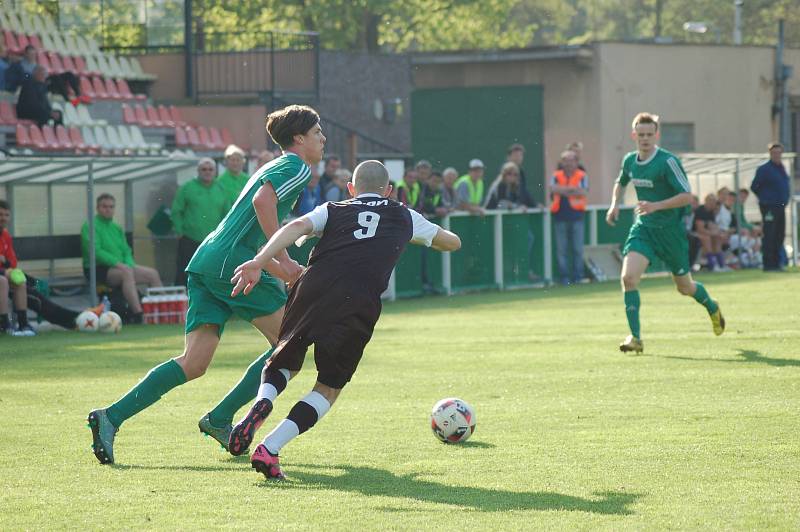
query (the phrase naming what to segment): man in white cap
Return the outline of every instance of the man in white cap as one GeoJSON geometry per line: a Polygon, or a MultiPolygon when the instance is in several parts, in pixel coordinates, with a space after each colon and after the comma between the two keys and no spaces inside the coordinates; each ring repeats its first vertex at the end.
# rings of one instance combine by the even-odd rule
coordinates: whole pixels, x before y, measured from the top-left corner
{"type": "Polygon", "coordinates": [[[478,158],[470,160],[468,173],[460,177],[455,183],[456,199],[457,209],[467,211],[473,214],[485,215],[485,211],[481,206],[483,202],[484,194],[484,184],[483,180],[484,172],[484,163],[478,158]]]}

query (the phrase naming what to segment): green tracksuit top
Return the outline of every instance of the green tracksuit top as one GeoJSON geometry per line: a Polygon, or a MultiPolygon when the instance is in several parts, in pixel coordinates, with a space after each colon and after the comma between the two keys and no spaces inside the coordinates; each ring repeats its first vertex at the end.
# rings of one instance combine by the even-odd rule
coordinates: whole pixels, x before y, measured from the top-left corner
{"type": "Polygon", "coordinates": [[[175,233],[186,237],[199,243],[203,241],[207,235],[213,231],[225,216],[231,204],[223,187],[215,180],[208,184],[204,184],[198,177],[185,183],[178,189],[171,208],[171,217],[175,233]]]}
{"type": "MultiPolygon", "coordinates": [[[[135,266],[131,249],[126,240],[124,231],[120,225],[111,220],[107,220],[98,214],[94,218],[95,240],[95,256],[97,265],[110,267],[122,263],[131,267],[135,266]]],[[[89,268],[89,226],[88,221],[83,224],[81,231],[81,237],[83,264],[85,268],[89,268]]]]}

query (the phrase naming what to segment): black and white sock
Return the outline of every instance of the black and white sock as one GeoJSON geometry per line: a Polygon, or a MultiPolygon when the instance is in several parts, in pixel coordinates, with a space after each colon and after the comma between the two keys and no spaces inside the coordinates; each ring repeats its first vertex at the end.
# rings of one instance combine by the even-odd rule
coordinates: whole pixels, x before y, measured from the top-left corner
{"type": "Polygon", "coordinates": [[[267,399],[273,404],[278,395],[286,388],[287,384],[291,377],[289,370],[285,369],[279,369],[277,370],[269,370],[265,376],[265,380],[261,385],[258,392],[257,400],[267,399]]]}
{"type": "Polygon", "coordinates": [[[268,434],[263,443],[269,452],[274,455],[278,454],[283,446],[296,437],[313,427],[330,409],[331,405],[323,395],[316,391],[312,391],[300,401],[294,405],[287,418],[283,420],[268,434]]]}

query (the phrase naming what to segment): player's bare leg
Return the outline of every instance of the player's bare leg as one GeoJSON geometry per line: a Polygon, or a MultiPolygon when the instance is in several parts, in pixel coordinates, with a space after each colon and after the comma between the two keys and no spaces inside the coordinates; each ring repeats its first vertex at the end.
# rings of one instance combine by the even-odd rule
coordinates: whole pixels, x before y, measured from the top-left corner
{"type": "Polygon", "coordinates": [[[293,439],[313,427],[328,411],[341,393],[341,388],[333,388],[317,381],[312,391],[300,401],[294,405],[286,419],[281,421],[256,448],[251,456],[251,466],[267,478],[273,480],[283,480],[285,477],[280,467],[279,456],[280,449],[293,439]]]}
{"type": "Polygon", "coordinates": [[[641,331],[639,318],[640,300],[638,285],[649,264],[649,260],[643,255],[634,251],[629,251],[623,261],[621,276],[621,283],[624,294],[625,310],[628,323],[631,333],[619,346],[620,351],[625,352],[635,351],[639,353],[643,352],[643,343],[641,339],[641,331]]]}
{"type": "Polygon", "coordinates": [[[717,302],[710,297],[702,283],[693,280],[690,274],[678,276],[672,275],[677,289],[682,295],[691,296],[699,303],[705,307],[709,314],[712,324],[712,328],[715,335],[719,336],[725,331],[725,320],[717,302]]]}
{"type": "Polygon", "coordinates": [[[247,449],[247,445],[241,449],[232,450],[230,444],[233,427],[232,423],[233,417],[240,408],[254,399],[261,383],[261,375],[266,361],[272,353],[272,347],[276,344],[283,315],[283,307],[272,314],[256,318],[250,322],[267,340],[271,347],[252,362],[240,380],[215,407],[199,420],[198,425],[201,432],[215,439],[226,450],[235,455],[243,454],[247,449]]]}

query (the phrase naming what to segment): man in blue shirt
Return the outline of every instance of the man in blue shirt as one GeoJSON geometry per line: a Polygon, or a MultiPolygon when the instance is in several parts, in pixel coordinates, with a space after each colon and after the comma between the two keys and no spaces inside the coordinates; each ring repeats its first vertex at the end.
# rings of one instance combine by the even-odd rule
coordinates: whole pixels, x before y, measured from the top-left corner
{"type": "Polygon", "coordinates": [[[764,271],[780,271],[782,267],[779,259],[785,236],[785,207],[789,201],[790,191],[789,177],[785,168],[782,163],[783,144],[774,142],[768,145],[770,160],[758,167],[750,189],[758,196],[759,206],[762,216],[763,228],[762,247],[764,271]]]}
{"type": "Polygon", "coordinates": [[[306,187],[301,193],[299,198],[292,212],[293,215],[298,217],[307,214],[323,203],[322,198],[322,188],[320,182],[320,175],[315,165],[311,165],[311,179],[306,187]]]}

